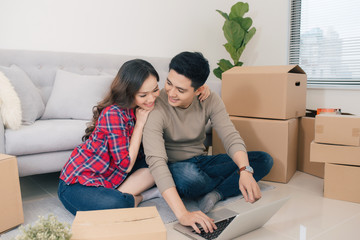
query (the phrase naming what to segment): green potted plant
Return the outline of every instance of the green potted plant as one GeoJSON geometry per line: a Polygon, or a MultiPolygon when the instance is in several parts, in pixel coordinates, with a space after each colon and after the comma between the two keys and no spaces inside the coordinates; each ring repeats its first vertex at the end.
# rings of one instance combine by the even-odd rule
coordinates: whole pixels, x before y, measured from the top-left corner
{"type": "Polygon", "coordinates": [[[223,12],[219,10],[215,10],[218,12],[225,18],[225,22],[222,29],[224,33],[227,43],[223,45],[228,53],[229,53],[233,62],[232,64],[229,60],[223,59],[219,60],[218,64],[218,68],[214,69],[213,72],[215,76],[221,79],[223,72],[235,66],[242,66],[244,62],[240,62],[239,60],[246,46],[251,39],[254,35],[256,31],[255,27],[250,28],[253,22],[250,17],[244,17],[244,14],[249,11],[249,7],[248,3],[238,2],[232,6],[229,14],[223,12]]]}
{"type": "Polygon", "coordinates": [[[16,236],[15,240],[68,240],[71,238],[71,228],[70,224],[66,223],[62,223],[57,220],[57,217],[51,214],[46,218],[40,215],[37,222],[33,226],[29,225],[25,227],[20,225],[20,235],[16,236]]]}

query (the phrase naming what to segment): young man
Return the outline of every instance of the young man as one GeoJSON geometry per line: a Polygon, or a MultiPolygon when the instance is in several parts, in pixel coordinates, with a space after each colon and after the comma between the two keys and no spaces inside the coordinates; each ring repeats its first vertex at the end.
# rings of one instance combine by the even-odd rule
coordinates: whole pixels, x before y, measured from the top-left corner
{"type": "Polygon", "coordinates": [[[168,76],[165,86],[157,100],[154,110],[150,114],[145,125],[143,135],[143,142],[147,163],[158,187],[162,195],[178,219],[181,224],[194,227],[195,231],[200,232],[196,224],[200,224],[206,232],[211,231],[216,227],[212,220],[205,213],[211,210],[217,201],[243,193],[245,201],[253,203],[262,196],[257,182],[270,172],[273,162],[271,156],[263,152],[246,152],[246,147],[244,142],[230,120],[221,98],[214,92],[204,101],[199,101],[197,97],[210,72],[208,61],[199,53],[183,52],[174,57],[170,63],[168,76]],[[206,137],[205,126],[209,120],[221,139],[228,154],[208,156],[203,143],[206,137]],[[202,211],[190,212],[186,209],[180,197],[199,199],[199,206],[202,211]]]}

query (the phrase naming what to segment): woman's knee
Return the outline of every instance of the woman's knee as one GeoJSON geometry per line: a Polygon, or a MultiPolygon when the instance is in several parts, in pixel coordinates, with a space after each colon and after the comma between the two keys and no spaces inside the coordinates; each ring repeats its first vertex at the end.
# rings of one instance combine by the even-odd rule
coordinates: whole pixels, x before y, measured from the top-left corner
{"type": "Polygon", "coordinates": [[[75,186],[70,185],[59,189],[58,195],[65,208],[73,214],[76,214],[76,211],[102,210],[105,209],[126,208],[130,208],[135,206],[135,202],[134,197],[130,194],[121,192],[115,189],[109,189],[101,187],[88,187],[79,185],[75,186]]]}
{"type": "Polygon", "coordinates": [[[110,209],[127,208],[131,208],[135,206],[135,200],[133,195],[126,193],[118,192],[118,194],[107,195],[104,195],[104,198],[100,201],[94,204],[97,204],[97,208],[100,210],[101,209],[110,209]]]}

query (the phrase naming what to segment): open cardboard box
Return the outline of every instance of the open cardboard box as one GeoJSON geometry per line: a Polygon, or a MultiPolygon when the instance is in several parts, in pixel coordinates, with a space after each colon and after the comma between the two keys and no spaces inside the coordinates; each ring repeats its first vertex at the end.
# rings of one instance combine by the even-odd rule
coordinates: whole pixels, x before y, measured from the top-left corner
{"type": "Polygon", "coordinates": [[[157,207],[140,207],[138,208],[114,209],[108,210],[86,211],[78,211],[72,225],[72,236],[71,240],[92,240],[90,239],[99,240],[116,240],[120,239],[133,240],[159,240],[166,239],[166,229],[156,208],[157,207]]]}
{"type": "Polygon", "coordinates": [[[307,77],[304,71],[297,65],[287,65],[283,66],[248,66],[234,67],[226,71],[222,75],[222,88],[221,95],[229,115],[234,116],[251,117],[277,119],[289,119],[304,116],[306,112],[306,101],[307,77]]]}

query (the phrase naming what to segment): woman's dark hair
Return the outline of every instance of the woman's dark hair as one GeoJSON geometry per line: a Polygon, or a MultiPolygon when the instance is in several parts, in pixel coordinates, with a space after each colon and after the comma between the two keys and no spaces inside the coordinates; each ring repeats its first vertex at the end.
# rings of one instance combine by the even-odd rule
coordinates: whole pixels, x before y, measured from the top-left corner
{"type": "Polygon", "coordinates": [[[183,75],[192,81],[191,86],[196,90],[204,84],[209,76],[210,70],[209,64],[207,60],[200,52],[182,52],[175,56],[171,61],[169,65],[169,70],[173,69],[179,74],[183,75]]]}
{"type": "Polygon", "coordinates": [[[157,72],[152,65],[148,62],[144,60],[140,59],[135,59],[126,62],[122,65],[112,83],[109,91],[105,97],[98,105],[93,108],[93,116],[92,120],[86,129],[85,134],[82,138],[83,141],[87,140],[91,134],[94,130],[98,119],[102,110],[108,106],[115,104],[122,108],[131,108],[134,102],[135,95],[139,90],[146,79],[151,75],[155,77],[159,82],[159,76],[157,72]]]}

